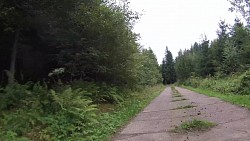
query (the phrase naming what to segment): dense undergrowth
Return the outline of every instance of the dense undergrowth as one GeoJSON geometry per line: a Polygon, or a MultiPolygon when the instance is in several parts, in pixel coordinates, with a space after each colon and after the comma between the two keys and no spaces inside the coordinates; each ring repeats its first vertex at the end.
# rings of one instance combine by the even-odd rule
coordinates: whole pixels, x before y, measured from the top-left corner
{"type": "Polygon", "coordinates": [[[195,77],[192,77],[187,80],[183,83],[184,87],[197,92],[208,95],[208,96],[217,97],[221,99],[229,102],[235,104],[245,107],[250,108],[250,71],[248,70],[247,72],[234,74],[226,77],[209,77],[204,79],[195,77]]]}
{"type": "Polygon", "coordinates": [[[74,82],[72,86],[57,86],[56,88],[50,89],[39,84],[28,83],[24,85],[16,84],[5,87],[0,89],[0,140],[9,141],[27,141],[34,140],[39,141],[68,140],[106,140],[120,127],[133,116],[163,89],[163,87],[161,86],[150,87],[138,92],[127,91],[114,87],[103,84],[98,85],[93,83],[81,82],[74,82]],[[101,112],[99,108],[106,104],[109,104],[114,108],[108,112],[101,112]]]}
{"type": "Polygon", "coordinates": [[[209,77],[204,79],[202,78],[195,77],[191,77],[183,83],[186,86],[190,86],[194,88],[199,88],[206,89],[221,93],[225,94],[229,94],[244,95],[249,95],[250,93],[250,70],[247,71],[243,73],[239,73],[233,74],[229,76],[225,77],[209,77]]]}

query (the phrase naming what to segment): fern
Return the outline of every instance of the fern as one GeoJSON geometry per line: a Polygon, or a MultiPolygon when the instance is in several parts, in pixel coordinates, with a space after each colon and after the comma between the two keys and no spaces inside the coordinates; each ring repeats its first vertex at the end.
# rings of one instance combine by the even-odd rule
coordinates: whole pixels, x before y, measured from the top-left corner
{"type": "Polygon", "coordinates": [[[113,86],[108,86],[107,84],[103,83],[98,85],[90,82],[76,81],[75,80],[72,84],[73,88],[76,89],[80,88],[84,90],[84,92],[83,94],[87,97],[91,98],[91,100],[95,103],[119,103],[123,101],[123,96],[119,93],[117,88],[113,86]]]}
{"type": "MultiPolygon", "coordinates": [[[[56,135],[58,139],[66,138],[74,136],[80,132],[83,132],[86,126],[88,126],[88,123],[98,123],[96,119],[96,114],[95,114],[97,109],[95,104],[93,106],[92,101],[85,97],[84,96],[85,92],[81,89],[71,90],[73,89],[69,88],[67,89],[61,93],[56,93],[55,91],[51,90],[51,94],[53,98],[55,104],[59,106],[60,112],[58,112],[57,119],[58,123],[51,123],[49,124],[57,125],[61,125],[60,129],[56,135]]],[[[52,126],[47,130],[51,131],[51,129],[54,133],[54,131],[59,129],[58,126],[52,126]]]]}

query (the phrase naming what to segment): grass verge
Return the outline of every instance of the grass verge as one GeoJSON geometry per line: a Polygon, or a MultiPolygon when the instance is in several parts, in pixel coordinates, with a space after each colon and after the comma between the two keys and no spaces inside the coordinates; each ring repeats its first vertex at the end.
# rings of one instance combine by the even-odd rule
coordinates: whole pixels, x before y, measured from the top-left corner
{"type": "Polygon", "coordinates": [[[224,94],[216,92],[210,91],[212,90],[207,90],[199,88],[187,87],[188,86],[183,86],[181,87],[186,88],[188,89],[196,92],[202,94],[212,97],[216,97],[233,104],[238,105],[244,107],[248,107],[246,108],[250,109],[250,95],[242,95],[228,94],[224,94]]]}
{"type": "Polygon", "coordinates": [[[206,131],[217,125],[216,123],[211,122],[203,120],[193,119],[192,121],[188,121],[183,123],[179,126],[172,130],[171,131],[175,133],[184,133],[188,132],[201,131],[206,131]]]}
{"type": "Polygon", "coordinates": [[[185,106],[181,106],[176,108],[170,109],[173,110],[184,109],[196,107],[197,106],[191,105],[187,105],[185,106]]]}
{"type": "Polygon", "coordinates": [[[166,87],[162,85],[158,85],[153,87],[147,88],[140,92],[134,93],[133,92],[132,97],[131,97],[127,99],[122,103],[121,104],[114,107],[114,111],[110,112],[103,113],[99,115],[99,123],[93,126],[89,127],[87,131],[90,132],[91,136],[89,136],[87,140],[97,140],[101,141],[110,140],[115,133],[123,126],[129,122],[131,118],[132,118],[151,102],[154,98],[160,94],[165,88],[166,87]]]}

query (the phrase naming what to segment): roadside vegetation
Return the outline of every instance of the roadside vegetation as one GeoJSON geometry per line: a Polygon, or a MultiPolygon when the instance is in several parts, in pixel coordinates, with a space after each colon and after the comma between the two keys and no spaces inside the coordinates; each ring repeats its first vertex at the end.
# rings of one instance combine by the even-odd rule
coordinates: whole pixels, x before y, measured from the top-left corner
{"type": "Polygon", "coordinates": [[[194,119],[190,121],[187,121],[183,123],[179,126],[172,130],[171,131],[175,133],[185,133],[189,132],[202,131],[206,131],[210,129],[215,126],[216,126],[216,124],[208,121],[196,119],[194,119]]]}
{"type": "Polygon", "coordinates": [[[67,1],[55,0],[41,0],[43,1],[29,0],[17,1],[11,0],[0,0],[0,7],[0,104],[0,140],[7,141],[76,141],[106,140],[132,117],[137,113],[153,98],[160,93],[163,87],[157,84],[162,83],[160,66],[159,66],[155,55],[150,48],[144,48],[138,43],[139,35],[133,32],[133,27],[136,21],[140,18],[138,13],[129,9],[129,2],[122,1],[84,0],[67,1]]]}
{"type": "Polygon", "coordinates": [[[241,73],[234,74],[223,78],[216,78],[212,77],[203,79],[199,78],[192,77],[189,79],[184,83],[184,87],[197,92],[203,94],[214,97],[217,97],[225,101],[244,107],[250,108],[250,93],[249,89],[250,81],[250,71],[246,71],[246,72],[241,74],[241,73]]]}
{"type": "MultiPolygon", "coordinates": [[[[6,88],[7,93],[1,93],[4,94],[20,94],[20,100],[15,101],[19,103],[11,103],[13,107],[11,111],[6,109],[1,111],[1,117],[0,121],[1,125],[0,132],[0,140],[10,141],[17,140],[17,141],[42,140],[108,140],[119,128],[125,124],[136,114],[141,110],[154,98],[161,93],[161,92],[165,87],[162,85],[158,85],[153,87],[149,87],[143,90],[136,92],[127,92],[125,97],[117,94],[113,100],[116,104],[112,104],[112,110],[106,110],[101,112],[102,106],[106,103],[94,103],[88,95],[90,93],[79,88],[75,89],[68,88],[60,92],[56,92],[53,90],[47,90],[39,85],[33,85],[33,88],[28,87],[28,85],[16,85],[11,88],[6,88]],[[41,99],[36,98],[38,94],[41,99]],[[118,96],[120,97],[118,102],[118,96]],[[21,97],[26,96],[28,97],[21,97]]],[[[6,99],[1,99],[1,106],[4,106],[6,99]]],[[[110,94],[114,94],[114,90],[110,90],[110,94]]],[[[108,100],[112,99],[112,95],[108,100]]],[[[107,98],[108,94],[106,94],[107,98]]]]}

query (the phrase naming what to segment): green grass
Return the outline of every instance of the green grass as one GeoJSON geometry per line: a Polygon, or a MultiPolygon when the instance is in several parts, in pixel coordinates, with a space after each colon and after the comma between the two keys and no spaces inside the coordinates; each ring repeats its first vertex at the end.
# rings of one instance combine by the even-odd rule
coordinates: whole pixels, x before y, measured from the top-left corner
{"type": "Polygon", "coordinates": [[[176,90],[174,85],[171,85],[171,89],[173,93],[172,97],[174,98],[177,97],[182,97],[182,96],[178,90],[176,90]]]}
{"type": "Polygon", "coordinates": [[[175,94],[180,94],[178,90],[176,90],[174,85],[171,85],[171,89],[174,95],[175,94]]]}
{"type": "Polygon", "coordinates": [[[204,131],[208,130],[217,125],[218,124],[207,121],[203,120],[193,119],[192,121],[188,121],[183,123],[179,126],[172,130],[170,131],[177,133],[184,133],[189,132],[200,131],[204,131]]]}
{"type": "Polygon", "coordinates": [[[228,102],[232,103],[233,104],[238,105],[244,107],[248,107],[246,108],[250,109],[250,95],[244,95],[228,94],[224,94],[216,92],[210,91],[212,90],[207,90],[199,88],[194,88],[185,86],[185,87],[183,85],[183,87],[201,94],[202,94],[212,97],[216,97],[228,102]]]}
{"type": "Polygon", "coordinates": [[[180,98],[182,99],[176,99],[171,101],[171,102],[175,102],[180,101],[189,100],[185,98],[180,98]]]}
{"type": "Polygon", "coordinates": [[[184,109],[196,107],[197,106],[191,105],[187,105],[185,106],[181,106],[176,108],[170,109],[173,110],[184,109]]]}
{"type": "Polygon", "coordinates": [[[95,125],[91,126],[87,129],[87,132],[90,132],[91,136],[88,137],[87,140],[100,140],[104,141],[107,140],[111,140],[112,136],[123,126],[128,123],[131,119],[145,107],[157,96],[166,88],[162,85],[158,85],[158,86],[147,88],[144,90],[140,92],[135,93],[129,98],[119,105],[115,106],[117,107],[111,107],[115,109],[114,110],[109,112],[107,112],[100,114],[98,119],[99,123],[95,125]]]}
{"type": "Polygon", "coordinates": [[[172,98],[173,96],[173,98],[178,97],[182,97],[182,95],[178,94],[173,94],[172,98]]]}

